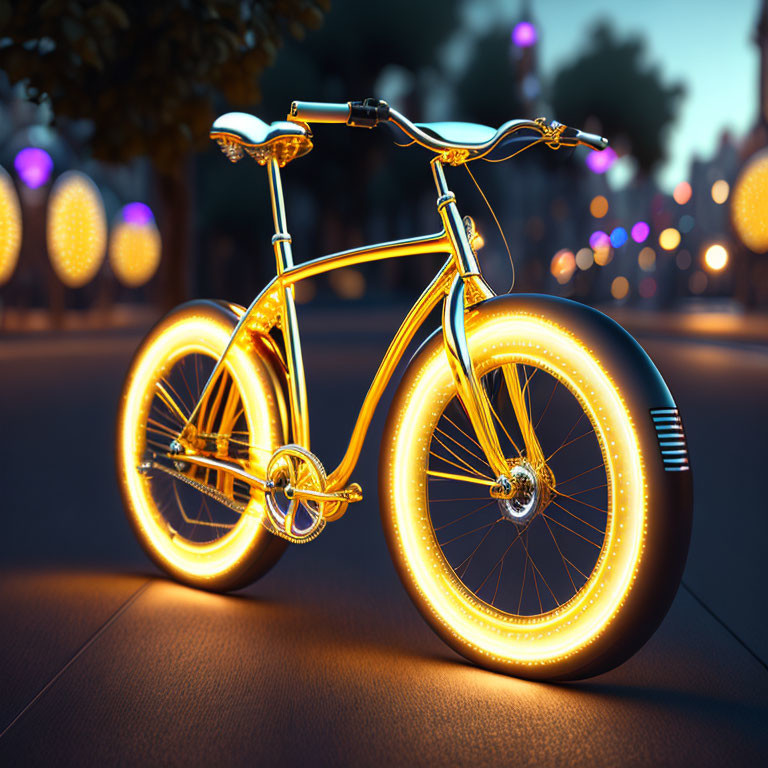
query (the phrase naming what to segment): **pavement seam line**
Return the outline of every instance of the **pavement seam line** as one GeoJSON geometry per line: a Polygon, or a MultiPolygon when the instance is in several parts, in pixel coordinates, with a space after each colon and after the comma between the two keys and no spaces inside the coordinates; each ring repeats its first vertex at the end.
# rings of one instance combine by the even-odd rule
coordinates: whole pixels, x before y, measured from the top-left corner
{"type": "Polygon", "coordinates": [[[64,665],[38,692],[18,713],[0,733],[0,741],[10,730],[56,682],[74,663],[142,594],[154,580],[149,578],[145,583],[140,586],[94,633],[75,653],[64,665]]]}
{"type": "Polygon", "coordinates": [[[729,633],[767,672],[768,670],[768,664],[733,630],[727,625],[725,621],[718,616],[690,587],[685,581],[681,581],[681,585],[699,605],[729,633]]]}

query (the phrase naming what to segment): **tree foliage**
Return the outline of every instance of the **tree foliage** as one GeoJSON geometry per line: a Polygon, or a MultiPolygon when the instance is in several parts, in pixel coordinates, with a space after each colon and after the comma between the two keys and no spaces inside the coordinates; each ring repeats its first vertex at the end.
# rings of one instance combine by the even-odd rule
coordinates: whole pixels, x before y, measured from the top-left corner
{"type": "Polygon", "coordinates": [[[187,151],[204,145],[213,118],[213,103],[220,92],[232,104],[252,104],[260,99],[260,74],[273,63],[285,33],[297,38],[320,25],[329,0],[193,0],[171,3],[148,0],[47,0],[42,3],[26,0],[14,2],[0,1],[0,65],[12,83],[25,83],[30,99],[49,102],[56,116],[91,119],[96,127],[92,140],[93,155],[105,161],[124,161],[138,155],[148,155],[160,172],[173,172],[187,151]]]}
{"type": "Polygon", "coordinates": [[[665,156],[665,128],[676,118],[684,87],[680,84],[665,84],[656,68],[645,62],[645,46],[640,38],[618,39],[608,24],[603,22],[596,27],[587,49],[574,61],[566,65],[557,72],[552,85],[551,98],[558,120],[574,126],[584,126],[590,119],[599,121],[602,133],[611,139],[625,139],[641,171],[650,172],[665,156]]]}
{"type": "Polygon", "coordinates": [[[477,41],[467,66],[457,84],[455,93],[457,114],[456,118],[497,127],[510,119],[531,116],[522,114],[522,108],[516,86],[515,63],[510,54],[510,37],[508,28],[495,29],[477,41]]]}

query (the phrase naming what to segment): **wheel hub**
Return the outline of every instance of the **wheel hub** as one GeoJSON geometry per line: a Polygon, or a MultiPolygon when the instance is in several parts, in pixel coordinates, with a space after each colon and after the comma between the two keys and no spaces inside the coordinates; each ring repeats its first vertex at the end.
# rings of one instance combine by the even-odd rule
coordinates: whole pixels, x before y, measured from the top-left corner
{"type": "Polygon", "coordinates": [[[534,516],[545,506],[549,496],[549,473],[537,473],[528,461],[519,459],[511,462],[508,474],[501,476],[497,481],[497,485],[491,492],[492,496],[496,497],[502,515],[507,519],[519,525],[527,525],[534,516]]]}

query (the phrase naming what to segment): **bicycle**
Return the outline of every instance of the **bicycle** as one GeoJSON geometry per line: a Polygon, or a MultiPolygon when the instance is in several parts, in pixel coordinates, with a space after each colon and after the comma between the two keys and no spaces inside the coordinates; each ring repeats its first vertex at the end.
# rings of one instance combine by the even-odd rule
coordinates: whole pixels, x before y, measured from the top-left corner
{"type": "Polygon", "coordinates": [[[685,435],[675,402],[651,359],[625,330],[600,312],[569,300],[539,295],[495,295],[483,278],[473,243],[476,233],[471,217],[461,217],[443,167],[516,154],[532,146],[606,148],[607,140],[545,119],[509,121],[497,129],[466,123],[413,123],[383,101],[342,103],[293,102],[287,120],[268,124],[247,113],[227,113],[216,120],[210,133],[233,163],[247,154],[267,168],[273,213],[276,275],[247,308],[223,301],[192,301],[175,309],[155,326],[137,351],[125,382],[118,419],[117,462],[121,489],[132,526],[149,557],[167,573],[188,585],[222,591],[238,589],[268,572],[290,543],[308,543],[362,499],[362,488],[350,480],[376,405],[413,337],[433,308],[443,302],[442,325],[418,348],[396,390],[381,444],[379,486],[381,516],[389,548],[404,586],[428,623],[455,650],[482,666],[528,678],[567,680],[598,674],[623,662],[650,637],[668,610],[680,580],[690,537],[692,506],[691,477],[685,435]],[[434,234],[355,248],[294,265],[282,191],[281,167],[312,150],[311,122],[372,128],[386,122],[433,155],[431,163],[442,230],[434,234]],[[425,253],[446,254],[447,260],[406,316],[388,348],[362,404],[344,458],[329,475],[311,450],[306,387],[293,290],[298,281],[346,266],[425,253]]]}

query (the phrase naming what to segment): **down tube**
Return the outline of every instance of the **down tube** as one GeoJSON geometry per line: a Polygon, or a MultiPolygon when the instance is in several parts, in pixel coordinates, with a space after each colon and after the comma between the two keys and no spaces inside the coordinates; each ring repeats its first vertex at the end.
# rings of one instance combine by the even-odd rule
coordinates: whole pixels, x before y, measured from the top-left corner
{"type": "Polygon", "coordinates": [[[437,275],[426,288],[405,318],[389,346],[368,390],[353,430],[347,450],[340,464],[328,477],[327,490],[331,492],[341,489],[345,486],[350,477],[359,457],[366,434],[377,405],[407,347],[428,315],[444,297],[456,270],[453,257],[446,262],[437,275]]]}

